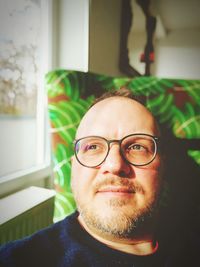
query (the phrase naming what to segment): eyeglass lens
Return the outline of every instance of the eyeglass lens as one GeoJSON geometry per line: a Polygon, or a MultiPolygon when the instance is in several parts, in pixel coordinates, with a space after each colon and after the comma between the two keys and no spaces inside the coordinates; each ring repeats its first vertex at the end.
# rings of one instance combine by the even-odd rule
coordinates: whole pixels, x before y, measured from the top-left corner
{"type": "MultiPolygon", "coordinates": [[[[120,149],[123,156],[130,164],[137,165],[145,165],[149,163],[154,159],[156,152],[156,143],[153,137],[146,135],[131,135],[124,138],[119,142],[121,147],[120,149]]],[[[109,152],[109,141],[107,141],[103,138],[99,137],[87,137],[82,139],[81,139],[76,142],[75,151],[76,156],[78,160],[82,165],[90,167],[94,167],[100,165],[104,161],[107,156],[109,152]]]]}

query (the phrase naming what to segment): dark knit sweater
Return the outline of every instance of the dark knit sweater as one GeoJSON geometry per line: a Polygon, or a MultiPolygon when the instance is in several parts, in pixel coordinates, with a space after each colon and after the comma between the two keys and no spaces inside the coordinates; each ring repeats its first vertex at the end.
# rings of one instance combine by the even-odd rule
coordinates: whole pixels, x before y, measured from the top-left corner
{"type": "Polygon", "coordinates": [[[83,229],[81,227],[77,220],[77,213],[74,213],[63,220],[26,238],[12,242],[2,246],[0,249],[0,266],[33,267],[79,267],[77,266],[86,267],[116,267],[120,266],[127,267],[160,267],[183,266],[183,261],[179,262],[176,256],[170,255],[167,252],[163,253],[160,247],[154,255],[145,256],[137,256],[125,253],[112,249],[101,243],[92,237],[83,229]]]}

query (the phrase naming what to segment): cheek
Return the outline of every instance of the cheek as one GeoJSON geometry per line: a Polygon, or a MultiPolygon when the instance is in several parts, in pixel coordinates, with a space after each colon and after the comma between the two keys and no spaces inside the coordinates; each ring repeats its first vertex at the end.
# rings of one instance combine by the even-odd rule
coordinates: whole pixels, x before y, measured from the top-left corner
{"type": "Polygon", "coordinates": [[[88,168],[81,165],[75,160],[74,160],[72,164],[71,179],[71,184],[72,190],[74,194],[86,194],[88,193],[92,183],[93,179],[95,179],[96,174],[96,170],[94,169],[88,168]]]}
{"type": "Polygon", "coordinates": [[[157,164],[155,161],[156,164],[152,164],[136,170],[135,169],[136,177],[138,180],[138,181],[143,187],[146,192],[152,192],[159,191],[160,188],[162,183],[162,168],[161,164],[157,164]]]}

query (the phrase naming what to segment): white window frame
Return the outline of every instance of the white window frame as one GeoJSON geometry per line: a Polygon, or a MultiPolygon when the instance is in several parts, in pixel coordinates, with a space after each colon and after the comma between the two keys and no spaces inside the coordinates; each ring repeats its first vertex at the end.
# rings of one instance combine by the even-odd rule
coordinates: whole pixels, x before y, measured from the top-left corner
{"type": "Polygon", "coordinates": [[[38,90],[38,99],[41,101],[37,101],[37,112],[36,116],[37,140],[36,139],[37,147],[37,156],[36,154],[37,161],[35,166],[31,168],[15,172],[4,176],[0,178],[0,197],[3,197],[7,195],[29,186],[34,185],[41,185],[47,187],[52,187],[52,182],[50,152],[49,120],[48,118],[47,97],[44,86],[44,76],[48,71],[52,69],[52,45],[53,37],[52,39],[53,19],[53,0],[41,0],[42,19],[42,26],[41,31],[43,32],[42,37],[43,39],[41,43],[45,46],[41,48],[44,52],[40,61],[43,62],[42,67],[40,74],[40,79],[41,83],[38,87],[44,90],[38,90]]]}

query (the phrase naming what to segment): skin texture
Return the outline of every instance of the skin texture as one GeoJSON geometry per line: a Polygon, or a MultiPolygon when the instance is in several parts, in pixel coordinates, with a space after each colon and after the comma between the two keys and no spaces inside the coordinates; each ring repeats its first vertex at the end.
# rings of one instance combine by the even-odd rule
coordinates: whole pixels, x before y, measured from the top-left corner
{"type": "MultiPolygon", "coordinates": [[[[156,157],[149,165],[140,167],[131,165],[124,161],[119,152],[119,145],[113,142],[108,156],[101,166],[94,168],[88,168],[79,164],[74,156],[72,159],[72,188],[79,212],[79,221],[84,228],[94,237],[107,245],[119,250],[139,255],[144,255],[153,253],[154,247],[154,239],[153,235],[154,227],[154,220],[156,216],[156,208],[162,183],[162,161],[161,157],[158,153],[156,157]]],[[[96,104],[86,113],[81,122],[78,129],[76,139],[92,135],[97,135],[109,139],[120,139],[127,135],[134,133],[144,133],[159,136],[159,129],[151,113],[142,105],[134,100],[123,97],[115,96],[101,101],[96,104]]]]}

